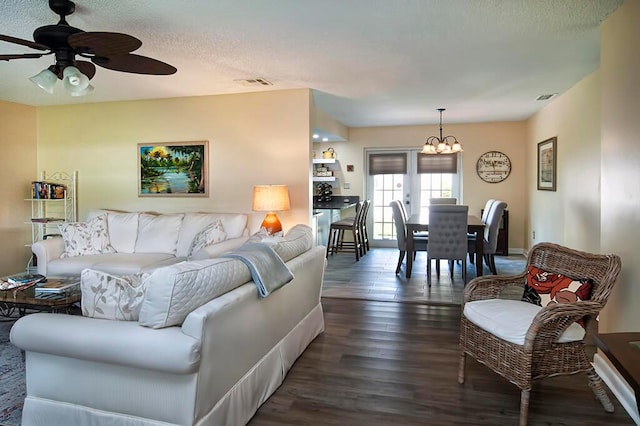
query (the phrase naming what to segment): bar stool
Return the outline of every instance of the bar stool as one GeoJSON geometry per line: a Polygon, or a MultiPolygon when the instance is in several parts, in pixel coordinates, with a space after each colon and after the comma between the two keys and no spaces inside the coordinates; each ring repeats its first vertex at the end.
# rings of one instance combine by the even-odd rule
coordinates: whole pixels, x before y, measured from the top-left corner
{"type": "Polygon", "coordinates": [[[363,249],[361,229],[361,219],[364,213],[364,201],[359,201],[356,207],[356,216],[331,223],[329,231],[326,253],[327,259],[330,254],[334,254],[340,252],[354,252],[357,262],[364,253],[363,249]],[[353,241],[344,241],[344,231],[351,231],[353,241]]]}
{"type": "Polygon", "coordinates": [[[368,234],[367,225],[367,218],[369,210],[371,204],[371,200],[366,199],[368,200],[364,200],[364,206],[363,204],[364,211],[362,215],[361,220],[360,232],[362,237],[363,248],[365,255],[370,249],[369,238],[368,234]]]}

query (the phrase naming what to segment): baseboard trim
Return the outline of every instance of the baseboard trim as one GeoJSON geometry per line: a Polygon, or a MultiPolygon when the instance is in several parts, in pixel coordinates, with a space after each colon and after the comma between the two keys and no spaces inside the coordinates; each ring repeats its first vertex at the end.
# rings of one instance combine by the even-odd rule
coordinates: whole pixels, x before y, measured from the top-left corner
{"type": "Polygon", "coordinates": [[[632,389],[620,374],[610,363],[607,359],[599,354],[595,354],[593,364],[596,371],[636,424],[636,425],[640,425],[640,416],[638,412],[634,391],[632,389]]]}

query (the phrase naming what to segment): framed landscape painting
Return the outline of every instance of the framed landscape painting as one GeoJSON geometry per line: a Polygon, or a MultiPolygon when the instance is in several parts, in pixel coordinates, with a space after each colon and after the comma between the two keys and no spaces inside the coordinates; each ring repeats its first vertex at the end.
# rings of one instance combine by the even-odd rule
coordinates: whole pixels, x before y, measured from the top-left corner
{"type": "Polygon", "coordinates": [[[556,191],[557,169],[557,150],[556,146],[558,138],[554,137],[538,143],[538,149],[537,156],[538,160],[537,175],[537,190],[543,190],[556,191]]]}
{"type": "Polygon", "coordinates": [[[139,197],[207,197],[209,193],[208,182],[208,141],[197,141],[195,142],[146,143],[138,143],[138,183],[139,197]]]}

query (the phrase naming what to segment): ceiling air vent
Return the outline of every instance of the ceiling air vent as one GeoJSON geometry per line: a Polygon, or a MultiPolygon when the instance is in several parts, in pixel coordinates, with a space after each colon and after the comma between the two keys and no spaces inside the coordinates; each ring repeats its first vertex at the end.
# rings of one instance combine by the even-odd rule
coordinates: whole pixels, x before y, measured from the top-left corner
{"type": "Polygon", "coordinates": [[[548,100],[558,95],[556,94],[558,93],[555,93],[551,94],[547,94],[541,95],[536,98],[536,101],[543,101],[548,100]]]}
{"type": "Polygon", "coordinates": [[[263,78],[251,78],[253,79],[249,79],[235,80],[246,86],[271,86],[274,84],[269,81],[263,78]]]}

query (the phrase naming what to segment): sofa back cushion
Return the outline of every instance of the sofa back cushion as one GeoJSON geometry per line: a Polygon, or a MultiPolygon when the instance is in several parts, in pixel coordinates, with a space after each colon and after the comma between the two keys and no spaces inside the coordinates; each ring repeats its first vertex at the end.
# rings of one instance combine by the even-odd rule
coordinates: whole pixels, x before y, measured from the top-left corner
{"type": "Polygon", "coordinates": [[[140,325],[153,328],[162,328],[181,324],[190,312],[211,300],[251,280],[251,275],[249,270],[240,260],[221,258],[197,261],[183,262],[163,268],[156,269],[148,278],[148,285],[140,313],[139,320],[140,325]]]}
{"type": "Polygon", "coordinates": [[[180,257],[185,257],[189,256],[191,245],[196,235],[210,225],[220,220],[228,239],[233,239],[246,235],[248,231],[246,230],[248,218],[245,214],[202,213],[185,213],[183,221],[180,230],[176,250],[176,255],[180,257]]]}
{"type": "Polygon", "coordinates": [[[309,250],[313,245],[313,239],[312,228],[307,225],[301,224],[297,224],[287,232],[286,236],[273,235],[269,235],[263,228],[249,238],[249,242],[257,242],[265,244],[271,247],[280,257],[285,263],[297,256],[309,250]]]}
{"type": "Polygon", "coordinates": [[[184,218],[184,214],[163,214],[157,215],[145,213],[140,213],[138,219],[138,230],[135,248],[135,253],[159,253],[176,254],[176,250],[180,229],[184,218]]]}
{"type": "Polygon", "coordinates": [[[95,217],[102,215],[107,215],[107,220],[109,237],[112,247],[119,253],[135,253],[136,242],[138,231],[138,222],[139,212],[123,212],[108,210],[91,210],[87,216],[87,221],[95,217]]]}

